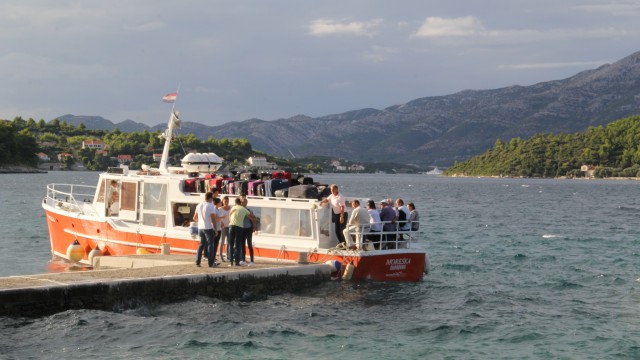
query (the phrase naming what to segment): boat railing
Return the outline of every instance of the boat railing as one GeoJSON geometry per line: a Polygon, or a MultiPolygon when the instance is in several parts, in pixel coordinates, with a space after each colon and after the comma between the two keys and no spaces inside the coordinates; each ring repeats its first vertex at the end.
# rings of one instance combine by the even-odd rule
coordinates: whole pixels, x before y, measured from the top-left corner
{"type": "Polygon", "coordinates": [[[398,228],[397,223],[390,221],[380,223],[382,231],[371,231],[371,224],[364,224],[356,227],[346,225],[348,235],[355,239],[355,242],[358,249],[367,250],[379,250],[402,249],[407,249],[412,247],[422,237],[422,233],[419,229],[419,222],[415,221],[408,225],[403,229],[398,228]],[[384,224],[391,225],[393,225],[394,230],[384,230],[384,224]]]}
{"type": "Polygon", "coordinates": [[[47,187],[47,194],[45,200],[45,202],[51,206],[55,206],[70,211],[78,211],[83,213],[83,205],[92,203],[95,192],[96,186],[67,184],[49,184],[47,187]]]}

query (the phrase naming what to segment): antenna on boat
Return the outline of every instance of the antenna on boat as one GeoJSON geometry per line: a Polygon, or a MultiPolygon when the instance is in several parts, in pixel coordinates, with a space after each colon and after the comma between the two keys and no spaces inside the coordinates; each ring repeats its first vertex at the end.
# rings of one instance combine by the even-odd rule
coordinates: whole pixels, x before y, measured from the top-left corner
{"type": "Polygon", "coordinates": [[[168,126],[164,133],[160,134],[160,138],[165,138],[165,142],[161,159],[159,166],[159,171],[162,173],[168,173],[168,160],[170,144],[174,135],[174,129],[179,128],[181,121],[179,117],[179,113],[175,111],[175,104],[179,90],[180,86],[179,84],[176,92],[165,95],[162,100],[165,102],[169,102],[173,104],[170,117],[169,116],[168,126]]]}

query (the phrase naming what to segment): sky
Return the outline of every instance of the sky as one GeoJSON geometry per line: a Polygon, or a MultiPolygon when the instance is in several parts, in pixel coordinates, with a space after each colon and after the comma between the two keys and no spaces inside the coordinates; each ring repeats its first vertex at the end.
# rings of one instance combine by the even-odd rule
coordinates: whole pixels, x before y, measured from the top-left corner
{"type": "Polygon", "coordinates": [[[114,0],[110,1],[50,0],[3,0],[0,4],[0,118],[10,120],[17,116],[49,121],[64,114],[101,116],[116,123],[129,119],[152,126],[166,123],[172,105],[160,101],[165,94],[179,91],[175,106],[183,120],[212,125],[255,118],[273,120],[300,115],[317,117],[365,108],[381,109],[424,97],[446,95],[469,89],[480,90],[563,79],[617,60],[640,50],[640,0],[566,0],[449,0],[443,1],[421,0],[334,0],[316,1],[294,0],[114,0]]]}

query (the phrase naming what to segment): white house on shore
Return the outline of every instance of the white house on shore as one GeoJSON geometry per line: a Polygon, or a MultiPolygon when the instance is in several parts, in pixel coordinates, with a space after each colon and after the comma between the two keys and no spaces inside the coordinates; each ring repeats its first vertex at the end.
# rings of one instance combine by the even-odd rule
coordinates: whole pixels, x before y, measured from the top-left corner
{"type": "Polygon", "coordinates": [[[269,162],[268,162],[264,156],[252,156],[248,158],[248,162],[250,167],[257,170],[272,170],[277,169],[277,165],[275,163],[269,162]]]}
{"type": "Polygon", "coordinates": [[[595,177],[595,167],[592,165],[582,165],[581,167],[581,171],[585,173],[585,177],[590,179],[595,177]]]}
{"type": "Polygon", "coordinates": [[[101,150],[105,148],[105,146],[104,142],[97,140],[86,140],[82,142],[82,149],[88,148],[91,149],[101,150]]]}

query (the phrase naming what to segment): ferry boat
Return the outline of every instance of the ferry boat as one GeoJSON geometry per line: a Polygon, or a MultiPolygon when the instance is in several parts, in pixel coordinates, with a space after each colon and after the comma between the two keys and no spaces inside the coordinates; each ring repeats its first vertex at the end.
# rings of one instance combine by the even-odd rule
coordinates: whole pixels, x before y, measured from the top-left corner
{"type": "MultiPolygon", "coordinates": [[[[129,170],[125,165],[99,174],[97,186],[69,184],[49,184],[42,205],[45,211],[53,257],[90,265],[94,256],[149,254],[154,253],[195,254],[200,243],[191,223],[197,204],[204,201],[205,191],[215,185],[224,185],[220,196],[229,196],[233,205],[243,181],[215,175],[223,163],[216,154],[186,154],[179,167],[168,166],[170,143],[180,125],[179,113],[171,111],[166,131],[162,135],[165,142],[161,160],[157,169],[143,166],[140,171],[129,170]],[[234,182],[238,189],[228,190],[234,182]]],[[[247,196],[249,208],[264,224],[269,217],[273,226],[263,226],[252,235],[255,258],[295,262],[307,261],[317,263],[328,263],[334,266],[335,276],[357,280],[390,281],[420,281],[428,271],[428,254],[420,245],[421,231],[397,231],[367,234],[366,229],[353,233],[358,249],[346,249],[339,244],[334,232],[329,206],[321,206],[319,197],[307,198],[284,197],[281,190],[276,197],[272,190],[258,195],[250,190],[247,196]]]]}

